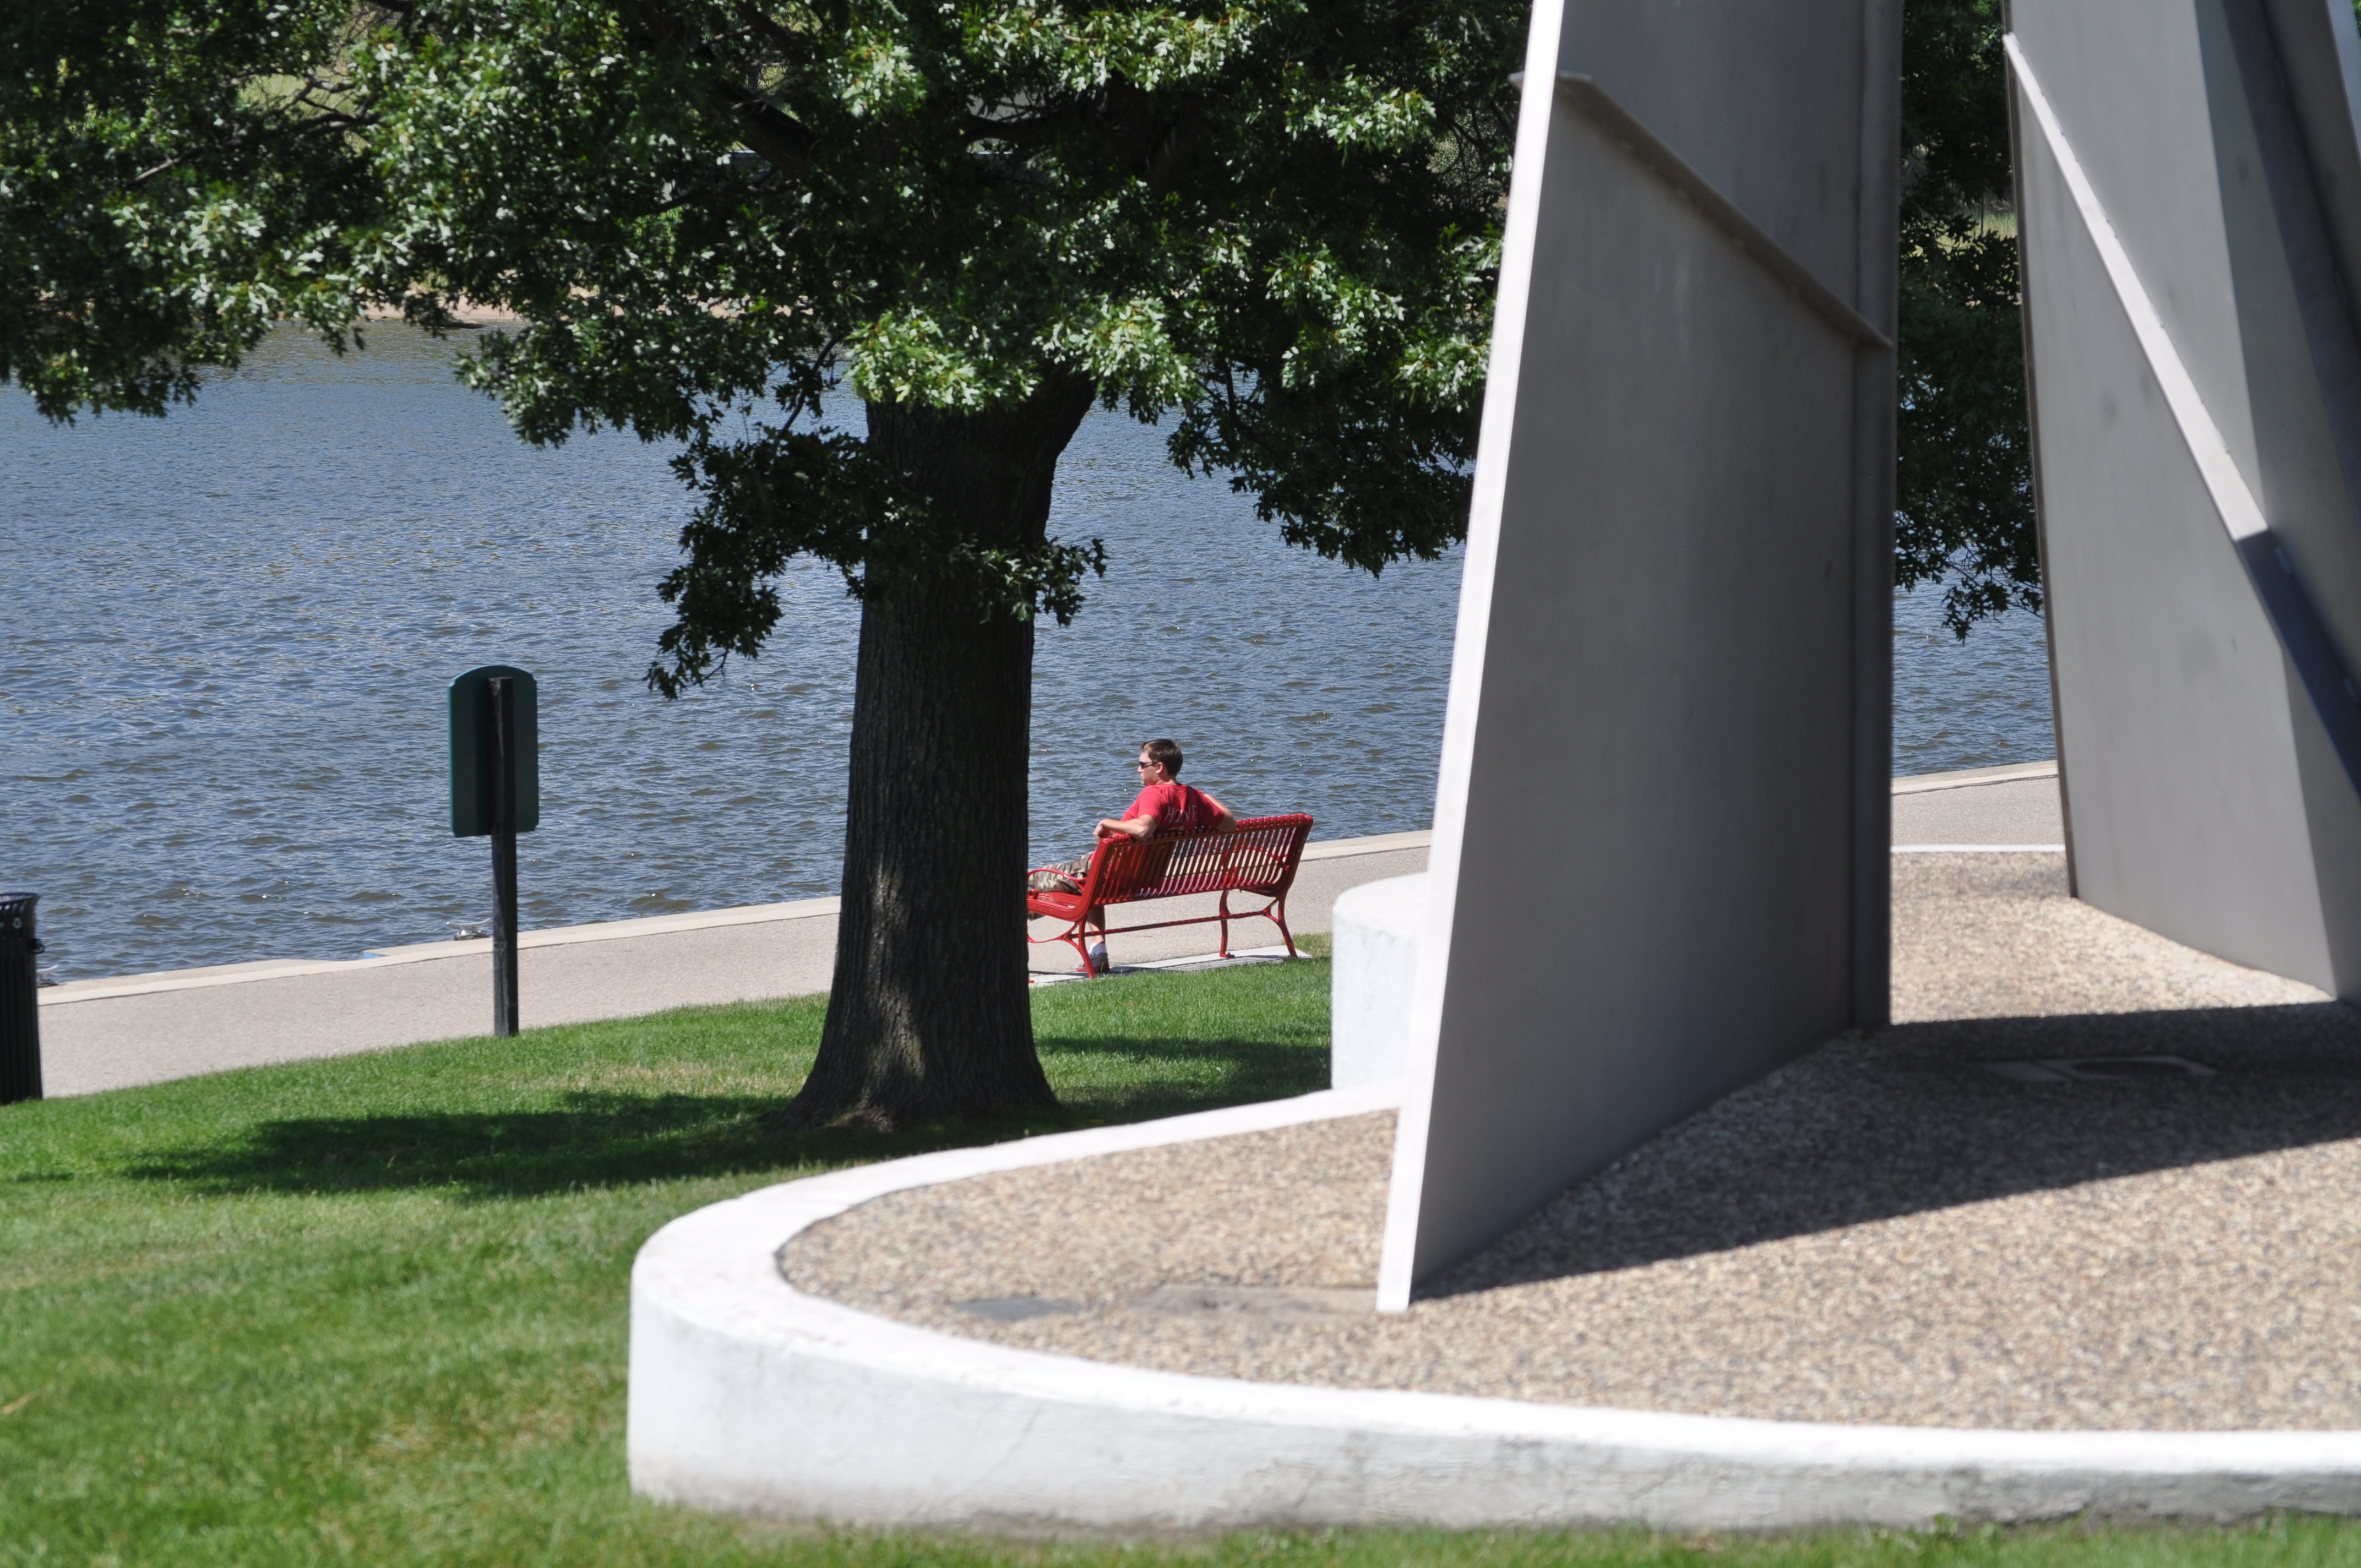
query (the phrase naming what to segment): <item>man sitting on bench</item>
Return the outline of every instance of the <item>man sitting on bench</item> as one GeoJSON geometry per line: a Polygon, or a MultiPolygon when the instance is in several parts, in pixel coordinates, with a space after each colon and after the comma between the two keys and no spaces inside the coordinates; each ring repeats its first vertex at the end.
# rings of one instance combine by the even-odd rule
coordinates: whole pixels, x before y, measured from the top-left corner
{"type": "Polygon", "coordinates": [[[1235,828],[1235,815],[1211,795],[1178,781],[1184,759],[1179,745],[1168,738],[1145,742],[1136,764],[1143,788],[1121,818],[1101,819],[1095,834],[1101,840],[1119,834],[1142,839],[1161,833],[1215,828],[1227,832],[1235,828]]]}
{"type": "MultiPolygon", "coordinates": [[[[1178,781],[1184,759],[1180,748],[1170,739],[1157,739],[1143,744],[1137,763],[1142,788],[1122,817],[1103,818],[1096,827],[1096,839],[1103,840],[1117,835],[1145,839],[1160,833],[1212,828],[1226,832],[1235,829],[1236,818],[1228,808],[1213,797],[1178,781]]],[[[1033,873],[1027,883],[1031,891],[1077,892],[1089,869],[1090,855],[1033,873]]]]}

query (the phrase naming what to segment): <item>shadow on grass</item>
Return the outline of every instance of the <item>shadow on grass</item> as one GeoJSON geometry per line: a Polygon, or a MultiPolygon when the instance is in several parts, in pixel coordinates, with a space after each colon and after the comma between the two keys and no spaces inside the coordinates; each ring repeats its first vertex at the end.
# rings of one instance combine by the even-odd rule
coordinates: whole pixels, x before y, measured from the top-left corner
{"type": "Polygon", "coordinates": [[[1142,1042],[1118,1038],[1045,1039],[1044,1055],[1094,1058],[1093,1081],[1068,1084],[1063,1110],[986,1119],[947,1119],[887,1134],[839,1130],[790,1133],[764,1125],[761,1118],[785,1102],[776,1095],[571,1091],[542,1109],[420,1111],[280,1119],[258,1122],[236,1137],[159,1151],[127,1168],[135,1179],[184,1182],[210,1194],[257,1191],[307,1193],[440,1189],[483,1200],[684,1179],[771,1173],[788,1176],[921,1153],[1286,1096],[1325,1086],[1325,1055],[1257,1040],[1142,1042]],[[1106,1066],[1127,1056],[1148,1070],[1126,1081],[1106,1066]]]}
{"type": "Polygon", "coordinates": [[[325,1192],[453,1188],[472,1198],[493,1199],[673,1179],[773,1172],[790,1174],[1061,1130],[1082,1123],[1071,1113],[934,1124],[884,1135],[831,1130],[790,1134],[764,1127],[758,1118],[781,1103],[776,1097],[575,1091],[552,1108],[526,1111],[445,1111],[301,1118],[262,1122],[236,1141],[167,1150],[129,1169],[136,1179],[181,1180],[212,1193],[245,1191],[325,1192]]]}
{"type": "Polygon", "coordinates": [[[1330,1066],[1323,1030],[1318,1036],[1284,1043],[1240,1038],[1145,1041],[1119,1036],[1043,1040],[1040,1049],[1054,1082],[1060,1080],[1061,1099],[1104,1120],[1129,1120],[1302,1094],[1327,1088],[1330,1066]]]}

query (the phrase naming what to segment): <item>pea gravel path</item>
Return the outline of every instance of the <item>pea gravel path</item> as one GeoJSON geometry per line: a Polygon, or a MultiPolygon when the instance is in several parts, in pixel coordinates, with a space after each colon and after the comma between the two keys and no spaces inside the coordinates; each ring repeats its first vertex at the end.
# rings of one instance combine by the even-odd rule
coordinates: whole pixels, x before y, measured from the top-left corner
{"type": "Polygon", "coordinates": [[[1389,1113],[1092,1159],[893,1194],[805,1233],[781,1260],[798,1288],[918,1325],[1033,1349],[1202,1375],[1789,1420],[2035,1429],[2361,1429],[2361,1020],[2315,990],[2200,955],[2068,899],[2058,855],[1897,856],[1894,1028],[1840,1039],[1704,1111],[1553,1201],[1499,1245],[1433,1285],[1399,1318],[1369,1311],[1391,1142],[1389,1113]],[[1979,1061],[2174,1054],[2214,1069],[2195,1079],[2015,1081],[1979,1061]]]}

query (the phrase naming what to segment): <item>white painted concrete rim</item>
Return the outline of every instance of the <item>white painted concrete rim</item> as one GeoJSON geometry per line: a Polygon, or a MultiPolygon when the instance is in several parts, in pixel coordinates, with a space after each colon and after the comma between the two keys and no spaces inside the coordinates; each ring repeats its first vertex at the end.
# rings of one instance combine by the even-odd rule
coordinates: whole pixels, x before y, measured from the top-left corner
{"type": "Polygon", "coordinates": [[[675,1219],[645,1243],[632,1268],[630,1461],[633,1489],[675,1502],[734,1512],[937,1525],[1028,1521],[1098,1528],[1423,1521],[1455,1525],[1626,1520],[1671,1527],[1923,1522],[1935,1517],[2048,1519],[2080,1512],[2218,1518],[2286,1508],[2361,1512],[2361,1431],[2040,1431],[1833,1425],[1561,1406],[1443,1394],[1258,1383],[1184,1376],[1030,1352],[907,1326],[796,1291],[779,1273],[777,1255],[800,1231],[891,1191],[1034,1166],[1367,1113],[1400,1103],[1400,1080],[1272,1102],[905,1158],[768,1188],[675,1219]],[[912,1462],[914,1433],[886,1411],[927,1411],[929,1441],[960,1453],[965,1482],[912,1462]],[[746,1408],[747,1387],[776,1399],[823,1387],[793,1411],[746,1408]],[[1254,1485],[1281,1472],[1288,1502],[1255,1501],[1254,1485]],[[749,1467],[747,1447],[765,1441],[788,1457],[749,1467]],[[1005,1506],[986,1499],[1005,1481],[1005,1506]]]}
{"type": "Polygon", "coordinates": [[[1893,782],[1892,792],[1897,795],[1909,795],[1960,788],[1983,786],[2059,776],[2059,764],[2055,759],[2024,763],[2009,764],[1927,774],[1897,776],[1893,782]]]}
{"type": "Polygon", "coordinates": [[[1348,839],[1310,841],[1305,845],[1301,859],[1310,861],[1426,849],[1432,845],[1432,830],[1415,830],[1348,839]]]}
{"type": "Polygon", "coordinates": [[[1893,854],[2064,853],[2066,846],[2062,843],[2027,844],[1915,844],[1892,846],[1893,854]]]}

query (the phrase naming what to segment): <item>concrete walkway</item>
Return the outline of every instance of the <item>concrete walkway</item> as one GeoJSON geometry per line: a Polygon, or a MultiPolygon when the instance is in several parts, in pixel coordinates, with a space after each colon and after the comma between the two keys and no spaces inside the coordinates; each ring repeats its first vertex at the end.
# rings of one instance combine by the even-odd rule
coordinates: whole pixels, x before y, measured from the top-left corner
{"type": "MultiPolygon", "coordinates": [[[[486,1032],[490,1014],[489,942],[445,941],[384,949],[356,960],[276,960],[65,983],[39,992],[45,1091],[55,1098],[245,1067],[350,1054],[486,1032]]],[[[682,1006],[819,993],[831,980],[838,900],[820,899],[529,932],[520,939],[521,1011],[528,1026],[636,1016],[682,1006]]],[[[2053,763],[1896,780],[1895,844],[2056,844],[2063,837],[2053,763]]],[[[1351,886],[1424,870],[1429,834],[1418,832],[1318,842],[1309,846],[1288,910],[1296,933],[1326,932],[1334,898],[1351,886]]],[[[1216,945],[1212,926],[1123,937],[1119,927],[1110,945],[1117,963],[1139,963],[1212,952],[1216,945]]],[[[1268,922],[1250,920],[1233,926],[1233,948],[1263,948],[1277,937],[1268,922]]],[[[1168,919],[1213,911],[1211,898],[1165,902],[1134,919],[1168,919]]],[[[1071,949],[1050,944],[1032,949],[1036,972],[1072,970],[1071,949]]]]}
{"type": "Polygon", "coordinates": [[[2065,837],[2056,762],[2043,762],[1895,779],[1894,785],[1893,841],[1897,847],[1979,845],[2060,846],[2065,837]]]}
{"type": "MultiPolygon", "coordinates": [[[[66,983],[39,992],[45,1093],[55,1098],[269,1063],[337,1056],[486,1033],[490,1022],[489,940],[445,941],[380,949],[380,955],[354,960],[277,960],[66,983]]],[[[677,1007],[820,993],[831,981],[839,900],[829,898],[526,932],[520,939],[520,1014],[528,1026],[638,1016],[677,1007]]],[[[1429,836],[1422,831],[1310,844],[1289,904],[1290,927],[1299,933],[1326,931],[1334,900],[1349,886],[1423,870],[1429,836]]],[[[1112,938],[1114,959],[1128,964],[1214,951],[1213,926],[1112,938]]],[[[1262,948],[1278,937],[1271,923],[1252,919],[1233,925],[1233,948],[1262,948]]],[[[1047,945],[1032,949],[1037,971],[1072,970],[1077,964],[1070,948],[1047,945]]],[[[1160,902],[1152,919],[1213,913],[1213,899],[1160,902]]]]}

